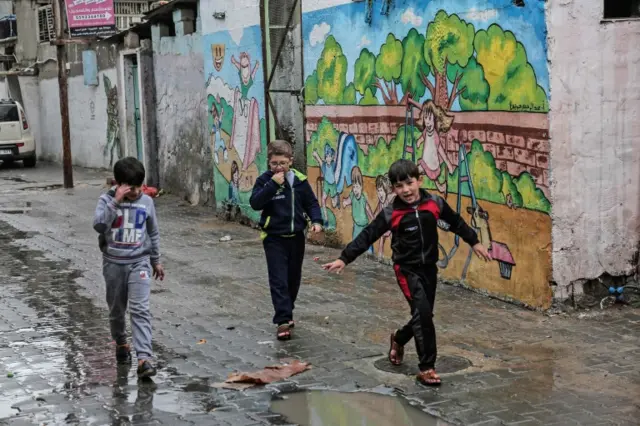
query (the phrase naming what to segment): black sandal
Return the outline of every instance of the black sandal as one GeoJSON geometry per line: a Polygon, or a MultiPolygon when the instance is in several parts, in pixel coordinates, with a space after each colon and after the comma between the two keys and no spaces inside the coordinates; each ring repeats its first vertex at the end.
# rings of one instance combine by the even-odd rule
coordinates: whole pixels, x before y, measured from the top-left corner
{"type": "Polygon", "coordinates": [[[291,328],[289,324],[285,323],[286,324],[282,324],[277,327],[277,339],[281,341],[291,340],[291,328]]]}

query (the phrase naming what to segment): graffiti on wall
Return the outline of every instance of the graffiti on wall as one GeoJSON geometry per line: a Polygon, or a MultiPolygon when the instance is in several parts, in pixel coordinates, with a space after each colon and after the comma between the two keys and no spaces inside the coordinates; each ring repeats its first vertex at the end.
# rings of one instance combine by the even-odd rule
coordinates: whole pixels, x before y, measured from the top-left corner
{"type": "Polygon", "coordinates": [[[264,116],[264,84],[261,69],[261,33],[259,27],[254,26],[231,32],[224,31],[204,36],[206,88],[208,102],[209,140],[214,163],[214,179],[216,202],[220,205],[237,206],[250,218],[257,219],[256,214],[249,206],[250,193],[256,179],[266,168],[266,122],[264,116]]]}
{"type": "MultiPolygon", "coordinates": [[[[440,222],[440,267],[445,275],[543,307],[550,303],[549,283],[551,231],[549,191],[548,84],[544,11],[534,4],[518,8],[502,0],[484,1],[485,10],[464,10],[443,0],[428,2],[408,1],[366,21],[366,3],[347,4],[303,14],[307,157],[310,177],[315,180],[326,227],[335,229],[343,242],[349,242],[393,197],[386,173],[394,160],[405,158],[416,162],[427,190],[441,196],[474,227],[496,261],[489,267],[473,260],[472,252],[440,222]]],[[[371,249],[380,256],[390,256],[388,235],[371,249]]]]}
{"type": "Polygon", "coordinates": [[[104,150],[104,156],[109,158],[109,166],[113,166],[114,160],[122,156],[122,150],[120,136],[120,129],[118,103],[118,93],[117,86],[111,84],[111,80],[105,75],[103,75],[103,80],[107,103],[107,125],[106,144],[104,150]]]}

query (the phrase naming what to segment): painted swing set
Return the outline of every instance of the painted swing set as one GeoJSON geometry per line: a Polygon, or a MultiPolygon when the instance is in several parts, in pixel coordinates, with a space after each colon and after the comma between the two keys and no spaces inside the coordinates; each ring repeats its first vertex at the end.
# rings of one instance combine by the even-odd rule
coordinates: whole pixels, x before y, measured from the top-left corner
{"type": "MultiPolygon", "coordinates": [[[[503,279],[510,280],[515,261],[507,245],[493,240],[491,235],[488,212],[479,205],[476,198],[465,147],[461,143],[458,152],[458,184],[456,212],[461,214],[463,185],[466,184],[471,200],[471,206],[467,206],[467,213],[471,215],[470,226],[478,233],[480,241],[486,246],[493,259],[498,262],[500,274],[503,279]]],[[[417,148],[414,136],[414,117],[413,110],[415,106],[409,102],[405,111],[405,120],[403,154],[403,159],[407,159],[407,155],[411,156],[411,161],[415,164],[417,148]]],[[[439,243],[440,256],[437,266],[442,269],[446,268],[460,246],[460,237],[455,235],[453,247],[448,251],[439,243]]],[[[460,279],[466,279],[469,266],[473,256],[473,250],[470,246],[460,279]]],[[[449,224],[439,219],[438,227],[445,231],[449,231],[449,224]]]]}

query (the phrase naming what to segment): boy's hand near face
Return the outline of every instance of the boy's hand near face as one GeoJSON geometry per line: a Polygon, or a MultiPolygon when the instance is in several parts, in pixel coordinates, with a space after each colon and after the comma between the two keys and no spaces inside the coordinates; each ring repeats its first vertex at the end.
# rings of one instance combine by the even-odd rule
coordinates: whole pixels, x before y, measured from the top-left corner
{"type": "Polygon", "coordinates": [[[489,261],[493,260],[491,255],[485,247],[480,243],[479,243],[475,245],[474,244],[473,249],[474,253],[481,259],[485,261],[489,261]]]}
{"type": "Polygon", "coordinates": [[[285,177],[284,172],[277,172],[279,173],[275,173],[272,178],[277,184],[282,185],[284,184],[285,177]]]}
{"type": "Polygon", "coordinates": [[[344,269],[346,265],[342,260],[338,259],[334,261],[323,265],[322,264],[322,268],[330,273],[335,272],[336,274],[340,274],[344,269]]]}
{"type": "Polygon", "coordinates": [[[117,186],[114,199],[115,198],[116,202],[121,203],[129,192],[131,191],[131,187],[128,185],[123,184],[117,186]]]}

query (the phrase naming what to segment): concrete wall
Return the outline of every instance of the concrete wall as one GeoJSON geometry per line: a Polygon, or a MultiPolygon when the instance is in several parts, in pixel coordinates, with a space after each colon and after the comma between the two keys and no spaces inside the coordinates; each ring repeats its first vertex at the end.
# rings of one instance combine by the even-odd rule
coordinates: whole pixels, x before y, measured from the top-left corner
{"type": "Polygon", "coordinates": [[[640,120],[640,49],[640,20],[603,22],[603,2],[548,1],[549,55],[551,78],[551,117],[550,121],[553,213],[553,278],[557,284],[556,296],[560,298],[581,293],[583,282],[607,274],[616,276],[634,273],[638,263],[638,243],[640,235],[640,120]]]}
{"type": "MultiPolygon", "coordinates": [[[[118,127],[122,128],[119,98],[119,76],[116,68],[118,52],[117,46],[101,45],[92,47],[97,51],[99,86],[85,85],[82,67],[82,47],[70,49],[68,57],[71,67],[68,80],[69,116],[71,135],[71,144],[73,164],[86,167],[109,168],[112,163],[122,156],[122,139],[118,137],[118,127]]],[[[59,90],[57,75],[57,64],[54,60],[41,64],[36,93],[33,87],[35,83],[33,78],[21,77],[20,81],[27,114],[32,121],[37,120],[36,131],[39,158],[52,161],[62,161],[62,147],[59,90]]],[[[50,47],[43,45],[41,51],[45,51],[50,47]]]]}
{"type": "MultiPolygon", "coordinates": [[[[17,21],[16,26],[19,36],[15,48],[15,53],[18,63],[22,63],[27,64],[35,62],[38,54],[38,44],[37,33],[38,23],[36,10],[37,6],[36,2],[32,0],[16,0],[14,7],[17,21]]],[[[53,57],[55,57],[55,48],[54,53],[53,57]]]]}
{"type": "Polygon", "coordinates": [[[207,107],[206,96],[203,89],[204,73],[203,53],[199,27],[196,33],[184,35],[177,29],[175,38],[165,35],[160,27],[154,27],[153,35],[155,87],[157,100],[155,108],[159,156],[160,182],[161,186],[185,197],[192,203],[213,204],[213,163],[207,128],[207,107]]]}
{"type": "MultiPolygon", "coordinates": [[[[333,238],[343,244],[354,238],[393,197],[387,174],[390,165],[399,158],[410,158],[425,172],[423,188],[441,196],[478,232],[482,244],[490,249],[495,261],[486,264],[477,260],[462,241],[458,247],[451,233],[440,230],[439,265],[443,276],[502,297],[545,309],[551,305],[551,203],[549,199],[548,68],[546,57],[546,28],[543,2],[527,0],[522,8],[506,0],[467,1],[463,2],[399,0],[385,15],[376,2],[367,23],[367,3],[344,0],[321,0],[303,3],[302,31],[304,51],[307,157],[309,178],[322,204],[326,228],[334,232],[333,238]],[[473,193],[463,178],[468,175],[473,186],[473,193]]],[[[370,252],[386,259],[391,255],[389,239],[381,239],[370,252]]]]}
{"type": "Polygon", "coordinates": [[[266,150],[267,138],[265,114],[264,78],[259,1],[246,2],[210,0],[204,0],[199,3],[203,29],[203,51],[208,114],[208,142],[212,148],[214,164],[214,183],[217,206],[237,210],[254,220],[260,216],[251,209],[248,202],[253,185],[257,177],[266,170],[266,150]],[[226,12],[225,19],[213,18],[214,12],[226,12]]]}

